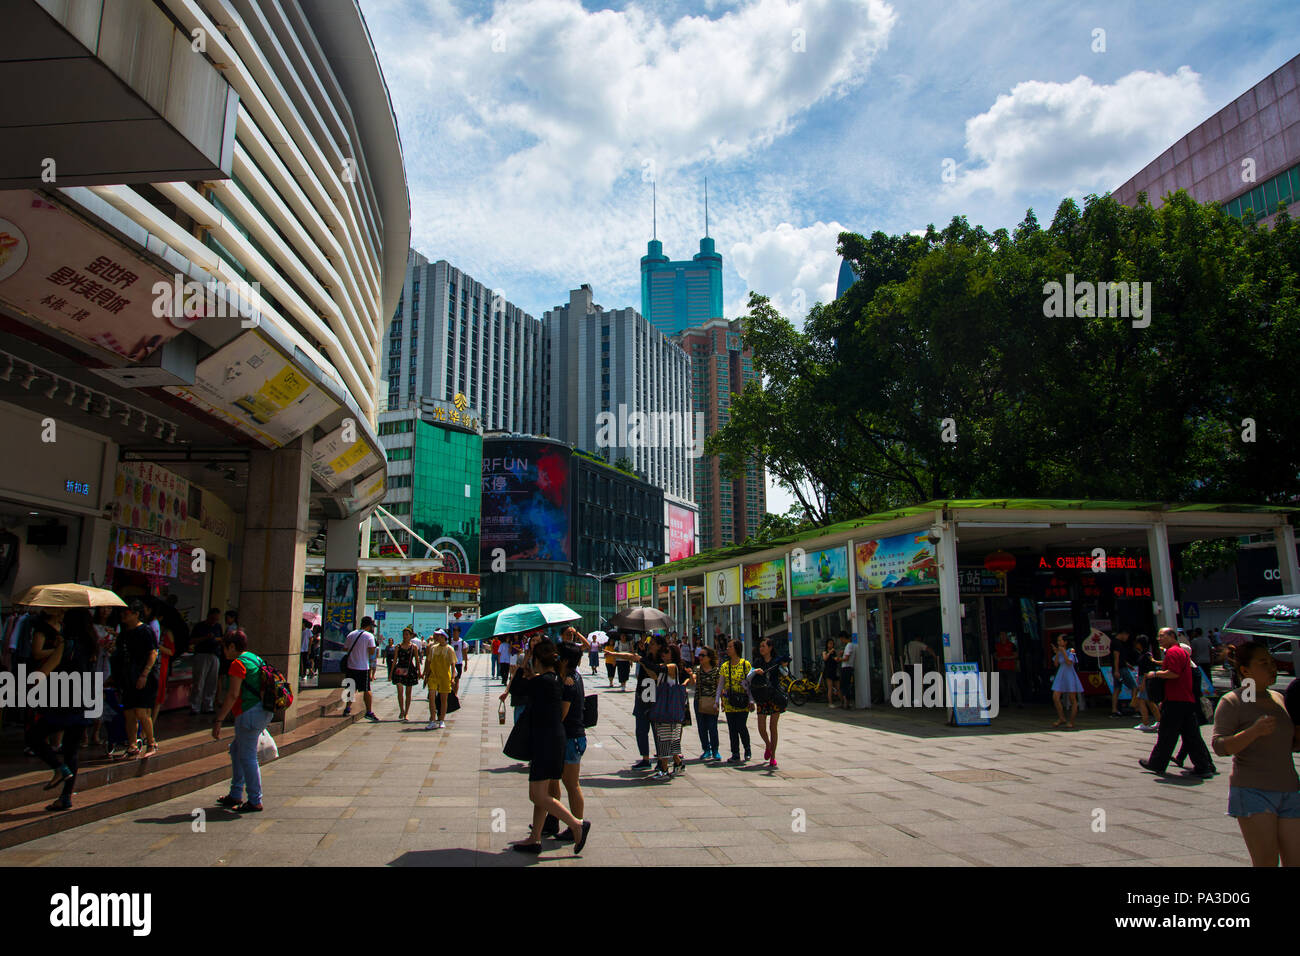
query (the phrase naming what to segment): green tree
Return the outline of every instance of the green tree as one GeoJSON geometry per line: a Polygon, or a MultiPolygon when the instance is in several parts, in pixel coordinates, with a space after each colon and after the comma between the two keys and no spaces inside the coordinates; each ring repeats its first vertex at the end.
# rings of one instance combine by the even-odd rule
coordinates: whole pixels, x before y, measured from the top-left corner
{"type": "Polygon", "coordinates": [[[1179,191],[1157,210],[1142,196],[1133,208],[1105,196],[1063,202],[1046,230],[1030,212],[1016,230],[989,232],[960,218],[923,236],[840,235],[840,249],[860,279],[841,299],[813,307],[799,331],[762,296],[752,295],[744,329],[761,382],[733,400],[730,420],[705,447],[733,476],[754,455],[794,495],[805,518],[817,524],[925,500],[967,497],[1044,497],[1287,503],[1300,497],[1300,419],[1294,413],[1300,393],[1292,355],[1299,337],[1300,233],[1283,211],[1271,231],[1245,225],[1179,191]],[[1045,316],[1047,283],[1066,283],[1069,274],[1075,283],[1150,283],[1149,324],[1096,310],[1070,318],[1045,316]]]}

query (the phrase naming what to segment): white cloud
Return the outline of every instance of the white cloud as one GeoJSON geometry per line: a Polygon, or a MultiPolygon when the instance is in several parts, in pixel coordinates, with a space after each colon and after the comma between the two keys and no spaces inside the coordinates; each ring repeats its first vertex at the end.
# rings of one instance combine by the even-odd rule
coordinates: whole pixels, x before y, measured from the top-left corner
{"type": "Polygon", "coordinates": [[[1199,75],[1184,65],[1172,75],[1142,71],[1131,72],[1111,85],[1099,84],[1082,75],[1067,83],[1031,81],[1017,84],[1009,94],[1000,95],[990,109],[966,122],[966,151],[974,166],[962,169],[957,181],[948,188],[960,197],[985,189],[1001,197],[1032,189],[1075,194],[1113,189],[1204,119],[1210,110],[1199,75]]]}
{"type": "MultiPolygon", "coordinates": [[[[606,306],[639,305],[637,262],[650,235],[650,186],[645,163],[652,160],[659,193],[659,237],[672,258],[690,257],[703,228],[697,210],[701,176],[747,161],[796,127],[808,110],[860,86],[895,25],[894,11],[881,0],[753,0],[720,6],[709,16],[684,16],[667,23],[653,3],[630,3],[621,10],[588,11],[576,0],[499,0],[485,14],[464,3],[464,13],[446,0],[417,3],[367,3],[367,16],[398,113],[412,198],[413,243],[427,255],[448,257],[483,281],[496,283],[504,272],[516,286],[524,270],[544,288],[512,291],[513,300],[526,307],[561,301],[563,288],[589,280],[606,306]],[[794,51],[796,30],[804,31],[805,52],[794,51]]],[[[714,195],[710,231],[724,251],[730,239],[757,234],[792,216],[789,199],[803,184],[759,170],[746,178],[743,196],[714,195]]]]}
{"type": "Polygon", "coordinates": [[[752,290],[769,297],[776,309],[798,323],[815,302],[830,302],[834,297],[840,262],[836,249],[839,234],[848,228],[837,222],[820,222],[801,228],[785,222],[755,235],[750,240],[732,244],[730,251],[732,265],[745,282],[732,309],[727,311],[730,317],[747,311],[748,292],[752,290]]]}

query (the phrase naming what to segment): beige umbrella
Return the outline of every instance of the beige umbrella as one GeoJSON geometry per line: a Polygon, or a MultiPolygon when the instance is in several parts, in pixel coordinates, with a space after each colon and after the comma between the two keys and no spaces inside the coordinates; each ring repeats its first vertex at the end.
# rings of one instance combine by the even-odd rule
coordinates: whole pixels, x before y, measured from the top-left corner
{"type": "Polygon", "coordinates": [[[123,607],[127,604],[116,594],[110,590],[71,583],[36,586],[31,588],[15,600],[15,604],[27,606],[53,608],[83,608],[104,606],[123,607]]]}

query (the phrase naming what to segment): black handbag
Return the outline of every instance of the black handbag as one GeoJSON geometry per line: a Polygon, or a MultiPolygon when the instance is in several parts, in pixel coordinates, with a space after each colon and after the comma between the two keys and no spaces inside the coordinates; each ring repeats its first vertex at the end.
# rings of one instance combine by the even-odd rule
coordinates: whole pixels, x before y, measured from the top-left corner
{"type": "Polygon", "coordinates": [[[451,713],[460,709],[461,705],[456,694],[454,692],[448,694],[446,705],[446,713],[451,713]]]}
{"type": "Polygon", "coordinates": [[[584,728],[591,728],[596,726],[598,721],[598,694],[584,696],[583,709],[583,724],[584,728]]]}
{"type": "Polygon", "coordinates": [[[503,748],[503,753],[508,757],[521,762],[529,762],[532,758],[531,722],[529,709],[525,709],[515,723],[509,735],[503,748]]]}

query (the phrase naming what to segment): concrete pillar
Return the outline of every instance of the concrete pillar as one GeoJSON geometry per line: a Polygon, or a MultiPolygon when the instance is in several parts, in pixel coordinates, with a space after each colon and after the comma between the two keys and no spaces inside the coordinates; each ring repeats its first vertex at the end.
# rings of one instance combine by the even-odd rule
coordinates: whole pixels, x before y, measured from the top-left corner
{"type": "Polygon", "coordinates": [[[784,571],[786,596],[786,619],[788,652],[791,657],[790,673],[795,676],[801,676],[802,668],[802,659],[799,653],[798,635],[792,595],[793,573],[791,554],[787,552],[784,563],[785,567],[784,571]]]}
{"type": "Polygon", "coordinates": [[[250,455],[241,566],[239,604],[241,626],[248,636],[250,648],[287,677],[297,694],[301,632],[312,453],[312,440],[308,433],[284,448],[254,451],[250,455]]]}
{"type": "Polygon", "coordinates": [[[1159,521],[1147,528],[1147,537],[1157,628],[1177,626],[1177,604],[1173,585],[1172,570],[1166,525],[1159,521]]]}
{"type": "Polygon", "coordinates": [[[82,521],[76,576],[77,581],[93,581],[96,586],[103,586],[105,581],[109,557],[112,522],[106,519],[94,517],[85,517],[82,521]]]}
{"type": "Polygon", "coordinates": [[[940,539],[936,546],[938,563],[940,594],[941,626],[944,637],[942,650],[944,664],[964,662],[964,649],[962,637],[962,608],[960,596],[957,556],[956,522],[946,521],[937,529],[940,539]]]}
{"type": "Polygon", "coordinates": [[[1288,524],[1282,524],[1275,530],[1275,540],[1279,563],[1279,578],[1283,594],[1294,594],[1300,592],[1300,570],[1297,566],[1297,555],[1294,528],[1288,524]]]}

